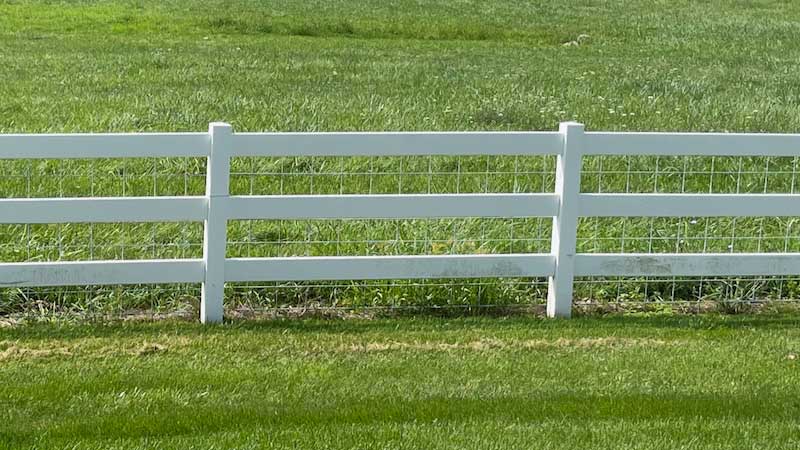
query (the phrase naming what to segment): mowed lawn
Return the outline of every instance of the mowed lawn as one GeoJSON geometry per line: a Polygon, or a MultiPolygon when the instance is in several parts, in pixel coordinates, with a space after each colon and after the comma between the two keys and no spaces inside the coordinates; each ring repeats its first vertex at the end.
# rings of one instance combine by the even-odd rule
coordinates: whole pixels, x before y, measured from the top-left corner
{"type": "Polygon", "coordinates": [[[183,322],[30,326],[0,330],[0,447],[92,449],[129,448],[359,448],[460,449],[464,448],[609,449],[683,448],[688,449],[798,448],[800,439],[800,317],[793,315],[576,318],[570,321],[515,318],[414,318],[382,320],[240,322],[211,328],[183,322]]]}

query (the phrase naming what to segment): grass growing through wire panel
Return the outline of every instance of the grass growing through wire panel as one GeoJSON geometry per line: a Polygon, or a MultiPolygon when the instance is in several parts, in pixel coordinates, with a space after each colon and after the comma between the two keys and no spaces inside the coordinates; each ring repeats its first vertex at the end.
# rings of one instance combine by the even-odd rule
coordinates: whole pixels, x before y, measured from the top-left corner
{"type": "Polygon", "coordinates": [[[404,448],[453,449],[468,448],[637,449],[660,448],[795,448],[800,444],[797,418],[800,413],[800,322],[795,315],[576,318],[570,321],[523,319],[424,319],[240,322],[217,327],[168,322],[62,326],[32,326],[0,330],[0,448],[140,449],[149,448],[404,448]]]}
{"type": "MultiPolygon", "coordinates": [[[[800,6],[794,2],[753,1],[667,2],[516,2],[508,0],[468,4],[452,1],[277,1],[266,4],[252,0],[226,2],[86,1],[64,3],[24,0],[0,4],[0,132],[202,131],[211,120],[229,120],[238,131],[466,130],[552,130],[563,120],[583,121],[589,130],[762,131],[795,132],[800,126],[797,74],[800,57],[800,6]]],[[[230,188],[238,194],[516,192],[552,191],[553,158],[475,157],[405,158],[236,158],[230,188]]],[[[230,223],[230,256],[495,253],[548,251],[549,220],[456,220],[412,221],[238,221],[230,223]]],[[[205,162],[197,158],[0,162],[0,197],[194,195],[203,193],[205,162]]],[[[797,158],[586,157],[583,187],[584,192],[795,192],[797,158]]],[[[796,218],[583,219],[578,247],[585,252],[796,251],[800,245],[796,218]]],[[[72,224],[0,227],[0,261],[197,257],[201,251],[201,228],[196,224],[72,224]]],[[[789,298],[797,297],[797,278],[734,280],[594,280],[576,287],[578,300],[722,298],[789,298]]],[[[474,284],[435,280],[416,291],[420,304],[459,302],[466,304],[539,302],[537,280],[486,280],[474,284]]],[[[107,306],[163,307],[144,291],[129,288],[130,298],[73,289],[2,291],[0,314],[47,303],[82,308],[114,298],[107,306]]],[[[399,299],[393,281],[373,283],[301,286],[293,298],[328,302],[334,292],[342,305],[414,303],[413,297],[399,299]]],[[[292,295],[276,297],[270,285],[258,293],[246,285],[230,297],[246,303],[291,304],[292,295]]],[[[169,306],[190,291],[170,287],[169,306]]]]}

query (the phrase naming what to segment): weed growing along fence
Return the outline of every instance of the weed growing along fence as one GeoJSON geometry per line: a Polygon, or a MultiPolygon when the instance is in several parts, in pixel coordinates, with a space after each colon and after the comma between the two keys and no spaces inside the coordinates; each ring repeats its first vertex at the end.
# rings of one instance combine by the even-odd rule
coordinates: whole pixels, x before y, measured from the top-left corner
{"type": "Polygon", "coordinates": [[[201,321],[221,322],[225,282],[273,281],[525,277],[548,277],[547,311],[549,316],[569,317],[572,305],[574,277],[590,276],[778,276],[799,274],[800,253],[576,253],[579,217],[731,217],[800,216],[800,194],[580,193],[583,155],[746,156],[793,157],[800,153],[800,135],[778,134],[666,133],[621,133],[585,132],[582,124],[562,123],[558,132],[348,133],[234,133],[230,125],[212,122],[207,133],[15,135],[0,135],[0,159],[24,159],[186,157],[207,157],[205,196],[30,198],[0,198],[0,224],[163,222],[203,222],[203,258],[28,262],[0,263],[0,284],[7,287],[169,283],[201,283],[201,321]],[[555,192],[546,193],[251,195],[230,195],[231,157],[360,157],[417,155],[555,155],[555,192]],[[553,218],[550,253],[357,256],[227,257],[229,220],[256,219],[392,219],[445,217],[516,218],[540,217],[553,218]]]}

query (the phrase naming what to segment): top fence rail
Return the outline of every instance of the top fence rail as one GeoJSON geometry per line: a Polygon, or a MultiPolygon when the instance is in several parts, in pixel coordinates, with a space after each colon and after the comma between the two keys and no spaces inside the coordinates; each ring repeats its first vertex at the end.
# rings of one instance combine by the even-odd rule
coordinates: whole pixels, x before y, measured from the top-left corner
{"type": "Polygon", "coordinates": [[[472,155],[557,155],[561,150],[561,136],[555,132],[371,132],[367,133],[236,133],[232,143],[232,156],[385,156],[472,155]]]}
{"type": "Polygon", "coordinates": [[[797,156],[800,152],[800,134],[776,134],[760,133],[752,134],[730,133],[686,133],[632,132],[586,132],[583,155],[652,155],[675,156],[797,156]]]}
{"type": "MultiPolygon", "coordinates": [[[[311,156],[368,156],[505,155],[558,155],[562,150],[562,135],[557,132],[325,132],[321,133],[236,133],[230,138],[230,157],[255,156],[272,157],[311,156]]],[[[98,134],[16,134],[0,135],[0,159],[134,158],[143,157],[207,157],[212,144],[208,133],[102,133],[98,134]]],[[[582,155],[747,156],[791,157],[800,154],[800,134],[782,134],[619,132],[586,132],[582,155]]]]}
{"type": "Polygon", "coordinates": [[[0,135],[0,159],[57,159],[162,157],[204,157],[210,154],[210,138],[208,133],[128,133],[106,134],[99,134],[14,134],[0,135]]]}

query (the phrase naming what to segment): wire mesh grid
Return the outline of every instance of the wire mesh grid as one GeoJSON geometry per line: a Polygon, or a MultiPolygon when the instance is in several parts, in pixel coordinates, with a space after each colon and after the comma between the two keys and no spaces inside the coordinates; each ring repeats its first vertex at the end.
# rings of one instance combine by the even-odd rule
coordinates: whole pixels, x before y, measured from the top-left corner
{"type": "MultiPolygon", "coordinates": [[[[203,195],[205,188],[205,160],[201,158],[140,158],[132,159],[18,160],[0,160],[0,198],[124,197],[186,195],[203,195]]],[[[0,225],[0,261],[7,262],[197,258],[202,256],[202,223],[89,223],[0,225]]],[[[79,286],[44,288],[7,288],[0,290],[0,314],[21,311],[34,311],[39,314],[68,310],[76,312],[103,312],[142,309],[157,311],[180,309],[195,302],[199,295],[199,286],[176,284],[172,285],[96,286],[83,287],[79,286]]]]}
{"type": "MultiPolygon", "coordinates": [[[[415,156],[411,157],[342,157],[236,158],[232,161],[231,193],[235,195],[284,195],[497,193],[553,192],[555,163],[552,157],[479,156],[475,157],[415,156]]],[[[460,218],[451,219],[357,220],[254,220],[232,221],[229,225],[228,257],[284,256],[407,255],[503,253],[549,253],[551,218],[526,218],[492,219],[460,218]]],[[[336,282],[278,283],[245,283],[232,286],[225,298],[255,306],[282,307],[304,304],[351,308],[387,307],[400,308],[439,307],[475,307],[542,303],[546,295],[546,281],[539,279],[500,279],[462,280],[383,280],[336,282]]]]}
{"type": "MultiPolygon", "coordinates": [[[[653,156],[595,156],[583,158],[582,191],[593,193],[709,193],[720,194],[743,193],[753,194],[796,193],[797,179],[797,157],[675,157],[653,156]]],[[[579,223],[577,250],[586,253],[703,253],[800,252],[800,229],[797,217],[728,217],[612,218],[582,218],[579,223]]],[[[795,300],[800,298],[797,288],[800,277],[788,276],[753,277],[586,277],[576,280],[576,300],[584,302],[635,301],[679,302],[684,301],[750,301],[795,300]]]]}
{"type": "MultiPolygon", "coordinates": [[[[335,157],[233,158],[231,168],[231,195],[503,193],[553,192],[555,157],[477,156],[473,157],[415,156],[411,157],[335,157]]],[[[352,255],[539,253],[550,252],[550,218],[458,219],[354,220],[237,220],[229,222],[228,257],[352,255]]],[[[303,304],[349,307],[480,306],[542,303],[546,293],[545,279],[486,279],[482,280],[393,280],[291,283],[240,283],[227,287],[226,302],[257,307],[282,307],[303,304]]],[[[759,157],[640,157],[595,156],[583,158],[582,192],[759,193],[796,193],[797,158],[759,157]]],[[[140,159],[0,161],[0,188],[4,198],[123,196],[204,195],[205,161],[201,158],[144,158],[140,159]]],[[[587,253],[734,252],[800,252],[797,218],[683,218],[582,218],[579,225],[578,251],[587,253]]],[[[0,226],[0,260],[10,262],[33,261],[165,258],[199,258],[202,254],[202,223],[151,223],[145,224],[57,224],[0,226]]],[[[797,277],[727,277],[613,278],[587,277],[576,280],[576,302],[797,299],[797,277]]],[[[21,304],[50,304],[97,308],[103,303],[128,307],[163,308],[197,300],[197,286],[82,287],[3,290],[1,312],[14,310],[21,304]]]]}

